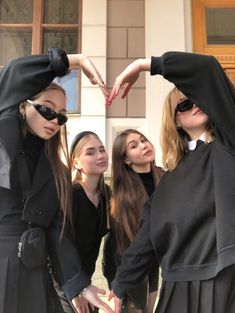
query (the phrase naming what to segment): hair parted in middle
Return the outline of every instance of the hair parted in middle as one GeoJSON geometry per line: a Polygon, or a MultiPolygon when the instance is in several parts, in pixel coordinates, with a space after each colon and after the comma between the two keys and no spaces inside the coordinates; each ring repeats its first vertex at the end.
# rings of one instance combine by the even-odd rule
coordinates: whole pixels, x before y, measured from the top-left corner
{"type": "MultiPolygon", "coordinates": [[[[82,131],[75,136],[71,144],[70,153],[70,160],[72,175],[72,180],[74,184],[79,183],[80,183],[82,179],[82,175],[80,171],[74,167],[75,159],[80,157],[82,150],[83,146],[90,140],[88,139],[94,138],[101,142],[99,136],[95,133],[91,131],[82,131]]],[[[99,179],[98,188],[99,191],[104,198],[105,196],[106,202],[106,206],[108,206],[109,208],[110,191],[107,187],[105,183],[104,174],[101,174],[99,179]]]]}
{"type": "MultiPolygon", "coordinates": [[[[68,148],[67,135],[67,129],[65,123],[61,128],[55,135],[48,140],[45,141],[45,153],[50,163],[55,180],[60,207],[63,213],[63,221],[62,234],[67,220],[70,221],[72,216],[71,207],[72,199],[71,176],[70,164],[68,148]]],[[[52,90],[60,91],[66,98],[66,93],[64,89],[59,85],[53,82],[51,84],[38,94],[30,98],[29,100],[35,101],[45,92],[52,90]]],[[[22,136],[24,137],[26,134],[26,124],[24,119],[22,119],[22,136]]],[[[20,107],[24,107],[28,103],[25,101],[20,104],[20,107]]]]}
{"type": "MultiPolygon", "coordinates": [[[[122,253],[130,244],[138,230],[141,211],[143,205],[148,198],[148,196],[143,184],[138,174],[125,162],[126,158],[127,140],[128,135],[135,133],[147,139],[142,133],[134,129],[128,129],[118,134],[113,143],[112,154],[111,188],[113,196],[111,203],[111,221],[117,241],[117,246],[119,253],[122,253]]],[[[156,184],[158,182],[159,178],[155,168],[155,161],[152,161],[150,165],[153,176],[156,184]]]]}

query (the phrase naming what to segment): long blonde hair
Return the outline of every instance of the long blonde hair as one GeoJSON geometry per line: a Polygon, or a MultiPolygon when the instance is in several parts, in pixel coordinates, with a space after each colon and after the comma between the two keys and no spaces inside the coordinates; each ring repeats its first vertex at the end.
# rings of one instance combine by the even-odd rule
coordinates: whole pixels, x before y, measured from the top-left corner
{"type": "MultiPolygon", "coordinates": [[[[173,171],[181,160],[188,149],[188,141],[190,140],[190,136],[181,128],[177,128],[175,120],[175,110],[178,102],[182,94],[175,86],[169,93],[165,101],[163,109],[162,121],[161,136],[162,160],[163,165],[165,170],[173,171]]],[[[209,121],[207,127],[205,131],[206,143],[213,141],[214,135],[209,121]]]]}
{"type": "MultiPolygon", "coordinates": [[[[74,164],[75,158],[79,158],[81,154],[83,146],[92,138],[95,138],[101,142],[99,136],[95,133],[91,131],[84,131],[75,136],[71,145],[70,154],[70,161],[72,174],[72,178],[73,184],[80,183],[82,179],[82,177],[81,172],[77,169],[75,168],[74,164]]],[[[105,184],[104,173],[100,174],[100,175],[97,187],[97,191],[100,193],[100,197],[104,197],[105,201],[105,205],[107,214],[107,224],[109,224],[109,218],[110,196],[110,191],[109,187],[105,184]]],[[[71,224],[74,232],[74,228],[72,223],[71,224]]]]}

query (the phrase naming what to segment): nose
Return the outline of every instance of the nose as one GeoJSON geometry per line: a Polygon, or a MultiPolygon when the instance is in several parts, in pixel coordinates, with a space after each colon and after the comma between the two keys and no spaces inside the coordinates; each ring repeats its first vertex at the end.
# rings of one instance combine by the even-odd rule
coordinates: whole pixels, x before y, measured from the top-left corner
{"type": "Polygon", "coordinates": [[[140,144],[142,144],[142,148],[145,149],[146,149],[147,145],[147,141],[145,141],[140,144]]]}
{"type": "Polygon", "coordinates": [[[58,121],[58,117],[56,117],[53,119],[49,121],[52,122],[54,124],[59,125],[58,121]]]}

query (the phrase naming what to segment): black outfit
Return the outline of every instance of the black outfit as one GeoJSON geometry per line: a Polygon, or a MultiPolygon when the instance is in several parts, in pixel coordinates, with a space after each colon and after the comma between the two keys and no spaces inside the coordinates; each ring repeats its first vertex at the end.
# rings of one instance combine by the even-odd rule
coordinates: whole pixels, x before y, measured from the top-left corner
{"type": "MultiPolygon", "coordinates": [[[[67,230],[70,234],[80,256],[82,269],[91,279],[94,272],[95,268],[96,261],[98,257],[101,241],[103,237],[107,232],[107,205],[106,200],[103,195],[97,207],[93,204],[87,196],[85,191],[80,184],[73,184],[73,217],[72,219],[74,232],[71,228],[67,230]]],[[[67,300],[65,298],[63,293],[57,286],[56,288],[60,297],[64,310],[64,312],[69,313],[73,311],[67,300]]],[[[110,192],[108,186],[106,186],[108,195],[110,192]]]]}
{"type": "Polygon", "coordinates": [[[160,58],[152,57],[151,74],[160,74],[170,81],[210,117],[215,135],[215,140],[208,144],[203,143],[198,146],[195,151],[188,151],[174,171],[165,173],[149,202],[145,205],[140,229],[134,241],[123,257],[121,266],[112,285],[115,293],[121,298],[127,288],[139,282],[143,276],[150,261],[153,257],[157,258],[162,269],[163,282],[159,301],[156,312],[161,313],[190,313],[232,313],[235,309],[235,290],[234,286],[235,274],[235,219],[234,212],[235,190],[235,95],[234,87],[225,74],[216,59],[212,57],[180,52],[168,52],[160,58]]]}
{"type": "MultiPolygon", "coordinates": [[[[159,267],[157,260],[154,257],[149,265],[148,271],[146,276],[134,286],[130,286],[132,287],[127,289],[127,297],[125,300],[129,298],[136,308],[144,310],[145,306],[146,308],[148,295],[149,293],[157,291],[158,287],[159,267]]],[[[111,281],[114,279],[117,268],[120,265],[121,257],[117,252],[117,250],[114,235],[110,232],[110,236],[106,238],[104,248],[104,276],[107,278],[109,287],[111,287],[111,281]],[[111,252],[113,255],[112,257],[111,252]],[[112,265],[115,264],[116,266],[112,265]]],[[[149,198],[151,196],[155,189],[156,184],[155,179],[151,171],[147,173],[136,173],[139,177],[140,183],[142,182],[146,192],[149,198]]],[[[156,167],[156,172],[157,180],[159,180],[163,173],[162,169],[160,167],[156,167]]],[[[125,308],[125,302],[124,305],[125,308]]]]}
{"type": "MultiPolygon", "coordinates": [[[[56,76],[65,76],[68,71],[68,60],[66,54],[61,49],[51,49],[48,55],[31,56],[14,60],[0,72],[0,197],[1,201],[0,220],[0,290],[0,312],[5,313],[48,313],[61,312],[62,308],[51,282],[47,269],[46,262],[32,269],[26,269],[17,255],[20,238],[24,230],[33,227],[38,226],[45,231],[50,252],[59,282],[66,289],[68,297],[79,294],[80,290],[85,287],[75,283],[81,274],[81,265],[74,246],[70,241],[65,238],[60,242],[60,228],[56,218],[60,211],[55,183],[51,167],[44,151],[44,141],[29,134],[23,140],[21,128],[24,122],[19,113],[19,104],[23,101],[30,98],[45,89],[56,76]],[[27,183],[28,188],[24,185],[23,181],[27,183]],[[61,244],[63,248],[63,255],[61,251],[61,244]],[[25,168],[21,167],[23,161],[25,168]]],[[[88,277],[86,287],[90,282],[88,277]]]]}

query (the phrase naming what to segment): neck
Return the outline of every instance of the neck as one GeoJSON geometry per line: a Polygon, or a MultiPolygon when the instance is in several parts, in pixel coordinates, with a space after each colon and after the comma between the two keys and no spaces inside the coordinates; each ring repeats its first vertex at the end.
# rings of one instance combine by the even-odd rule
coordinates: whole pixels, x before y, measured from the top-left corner
{"type": "Polygon", "coordinates": [[[96,194],[97,192],[99,180],[100,176],[84,176],[83,174],[82,179],[79,183],[81,184],[85,191],[91,194],[96,194]]]}
{"type": "Polygon", "coordinates": [[[137,173],[147,173],[149,172],[151,168],[150,167],[150,163],[145,163],[147,164],[141,164],[137,165],[133,164],[131,166],[133,170],[137,173]]]}
{"type": "Polygon", "coordinates": [[[196,140],[200,138],[201,136],[205,131],[205,129],[201,130],[197,130],[189,132],[189,133],[191,140],[196,140]]]}

